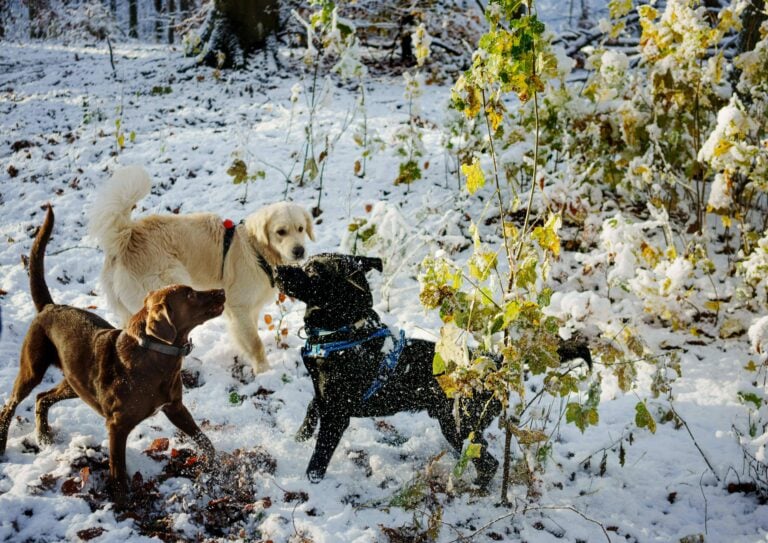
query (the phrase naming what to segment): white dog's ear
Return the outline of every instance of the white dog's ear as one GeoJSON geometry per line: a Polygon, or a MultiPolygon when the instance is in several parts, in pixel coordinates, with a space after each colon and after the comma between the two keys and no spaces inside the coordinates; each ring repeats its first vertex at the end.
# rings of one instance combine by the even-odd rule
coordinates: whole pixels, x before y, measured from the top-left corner
{"type": "Polygon", "coordinates": [[[269,226],[272,212],[265,210],[259,210],[252,218],[250,232],[254,237],[257,243],[263,246],[269,246],[270,242],[269,237],[269,226]]]}
{"type": "Polygon", "coordinates": [[[305,209],[303,210],[304,214],[306,223],[306,232],[308,236],[311,241],[315,241],[313,218],[311,214],[305,209]]]}
{"type": "Polygon", "coordinates": [[[148,309],[148,311],[145,329],[146,334],[171,345],[176,338],[176,329],[171,320],[168,313],[168,306],[163,302],[152,304],[148,309]]]}

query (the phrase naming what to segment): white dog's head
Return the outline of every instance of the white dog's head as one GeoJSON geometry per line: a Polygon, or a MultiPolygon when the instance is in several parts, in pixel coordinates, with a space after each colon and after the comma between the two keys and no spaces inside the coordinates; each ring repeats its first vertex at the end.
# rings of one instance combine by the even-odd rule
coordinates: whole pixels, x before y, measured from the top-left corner
{"type": "Polygon", "coordinates": [[[264,256],[275,264],[290,264],[295,263],[303,259],[306,253],[304,245],[307,237],[314,241],[313,221],[310,214],[303,208],[295,204],[287,202],[277,202],[264,207],[247,217],[245,224],[249,237],[255,240],[261,250],[265,253],[264,256]]]}

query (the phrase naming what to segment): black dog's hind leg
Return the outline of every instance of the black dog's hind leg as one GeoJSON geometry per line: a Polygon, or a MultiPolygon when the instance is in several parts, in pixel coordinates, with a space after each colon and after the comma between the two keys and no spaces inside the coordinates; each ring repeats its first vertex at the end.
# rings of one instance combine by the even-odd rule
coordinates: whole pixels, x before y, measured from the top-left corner
{"type": "Polygon", "coordinates": [[[487,450],[487,442],[481,434],[475,442],[481,444],[480,456],[472,459],[477,472],[477,476],[474,482],[480,489],[485,489],[493,478],[498,468],[499,463],[487,450]]]}
{"type": "Polygon", "coordinates": [[[349,425],[350,421],[350,417],[325,417],[321,416],[318,436],[314,451],[307,468],[307,475],[311,482],[316,483],[323,479],[330,461],[343,433],[349,425]]]}
{"type": "MultiPolygon", "coordinates": [[[[487,442],[480,431],[475,433],[475,443],[481,444],[481,449],[479,457],[473,459],[477,474],[475,482],[479,487],[484,489],[491,481],[497,470],[499,463],[494,457],[487,452],[487,442]]],[[[460,455],[462,451],[464,439],[469,436],[463,436],[457,431],[455,421],[451,412],[445,408],[438,411],[429,411],[430,416],[437,419],[440,425],[442,433],[447,440],[454,448],[456,452],[460,455]]]]}
{"type": "Polygon", "coordinates": [[[316,399],[313,397],[307,408],[303,423],[295,435],[295,440],[302,442],[311,438],[317,426],[319,418],[319,407],[316,399]]]}

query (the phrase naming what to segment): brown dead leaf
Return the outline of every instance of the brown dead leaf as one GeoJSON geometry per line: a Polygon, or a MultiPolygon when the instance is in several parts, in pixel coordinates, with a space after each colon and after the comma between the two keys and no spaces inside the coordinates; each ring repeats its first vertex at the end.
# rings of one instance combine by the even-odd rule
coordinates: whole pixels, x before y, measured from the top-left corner
{"type": "Polygon", "coordinates": [[[61,491],[64,495],[69,496],[76,494],[80,491],[81,487],[79,482],[77,482],[74,478],[70,478],[65,480],[61,487],[61,491]]]}
{"type": "Polygon", "coordinates": [[[169,439],[165,437],[161,437],[153,440],[149,447],[143,452],[148,453],[155,453],[167,451],[169,447],[169,439]]]}
{"type": "Polygon", "coordinates": [[[81,468],[80,472],[81,484],[81,488],[85,486],[87,483],[90,477],[90,468],[86,466],[82,468],[81,468]]]}
{"type": "Polygon", "coordinates": [[[78,531],[77,534],[80,539],[84,541],[88,541],[97,537],[103,534],[106,530],[101,527],[94,527],[78,531]]]}
{"type": "Polygon", "coordinates": [[[307,493],[303,491],[287,491],[284,493],[283,502],[296,502],[303,503],[309,500],[309,497],[307,493]]]}

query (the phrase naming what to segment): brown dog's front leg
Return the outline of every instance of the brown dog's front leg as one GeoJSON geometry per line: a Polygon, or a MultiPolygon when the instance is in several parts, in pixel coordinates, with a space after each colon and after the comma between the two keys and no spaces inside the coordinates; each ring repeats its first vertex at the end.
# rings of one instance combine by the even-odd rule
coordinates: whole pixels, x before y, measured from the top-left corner
{"type": "Polygon", "coordinates": [[[215,455],[215,448],[209,439],[200,429],[185,406],[180,401],[166,405],[162,409],[169,420],[178,428],[187,435],[193,439],[206,455],[211,462],[215,455]]]}
{"type": "Polygon", "coordinates": [[[109,445],[110,491],[113,501],[119,506],[125,506],[127,495],[126,443],[128,435],[132,428],[125,429],[120,424],[113,422],[108,422],[107,427],[109,438],[109,445]]]}

